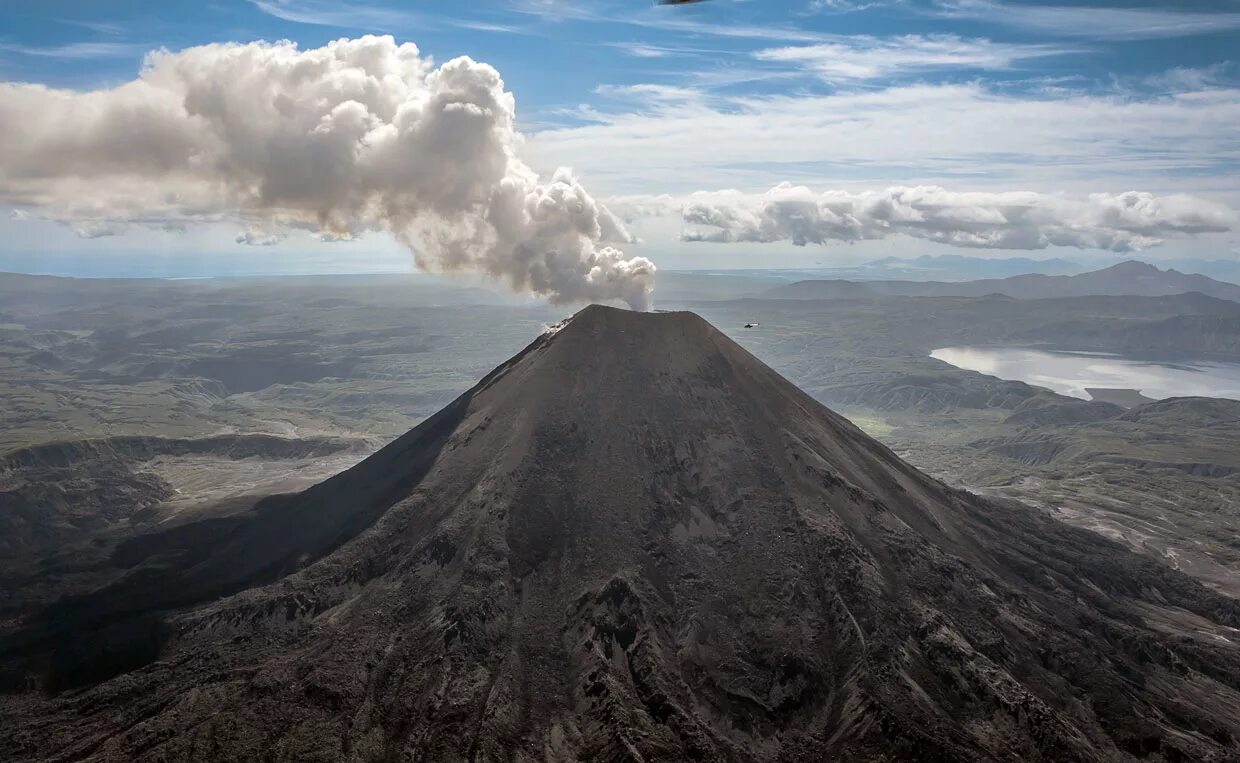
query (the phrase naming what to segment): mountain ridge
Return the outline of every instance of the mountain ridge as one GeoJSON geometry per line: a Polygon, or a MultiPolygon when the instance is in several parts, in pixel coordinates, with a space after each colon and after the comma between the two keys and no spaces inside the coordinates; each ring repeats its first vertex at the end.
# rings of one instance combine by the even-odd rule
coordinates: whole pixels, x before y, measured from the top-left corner
{"type": "Polygon", "coordinates": [[[770,298],[789,299],[863,298],[881,296],[936,297],[980,297],[997,294],[1020,299],[1087,296],[1167,296],[1175,294],[1200,293],[1217,298],[1240,302],[1240,285],[1219,281],[1202,275],[1182,273],[1174,269],[1163,270],[1144,262],[1129,260],[1102,269],[1073,275],[1049,275],[1029,273],[1006,277],[957,282],[880,280],[870,281],[805,280],[775,288],[766,294],[770,298]]]}

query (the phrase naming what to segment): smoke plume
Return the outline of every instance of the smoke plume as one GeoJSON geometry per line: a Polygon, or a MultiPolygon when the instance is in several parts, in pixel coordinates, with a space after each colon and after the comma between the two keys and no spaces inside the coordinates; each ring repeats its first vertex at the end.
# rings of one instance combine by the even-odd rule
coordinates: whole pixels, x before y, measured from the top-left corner
{"type": "Polygon", "coordinates": [[[1236,214],[1228,208],[1206,200],[1182,195],[1156,196],[1148,193],[1092,194],[1082,200],[1030,192],[951,192],[939,187],[897,187],[879,191],[855,193],[840,191],[813,192],[808,188],[783,184],[758,197],[732,192],[694,194],[681,204],[683,221],[691,226],[683,235],[684,240],[722,242],[764,242],[789,241],[797,245],[873,240],[899,234],[960,247],[1033,250],[1054,246],[1103,249],[1122,253],[1161,245],[1166,238],[1229,231],[1236,223],[1236,214]]]}
{"type": "Polygon", "coordinates": [[[63,222],[88,235],[120,231],[133,224],[167,228],[229,219],[244,228],[241,243],[275,243],[282,229],[303,227],[327,239],[351,238],[366,231],[389,231],[414,252],[418,265],[428,270],[481,272],[556,302],[620,299],[639,309],[647,304],[655,266],[643,257],[628,258],[610,244],[630,241],[622,224],[590,196],[567,169],[544,181],[515,155],[522,136],[514,128],[515,103],[495,69],[462,56],[437,67],[412,44],[370,36],[303,51],[291,42],[211,45],[149,54],[139,78],[107,90],[81,92],[13,82],[0,85],[0,200],[63,222]]]}

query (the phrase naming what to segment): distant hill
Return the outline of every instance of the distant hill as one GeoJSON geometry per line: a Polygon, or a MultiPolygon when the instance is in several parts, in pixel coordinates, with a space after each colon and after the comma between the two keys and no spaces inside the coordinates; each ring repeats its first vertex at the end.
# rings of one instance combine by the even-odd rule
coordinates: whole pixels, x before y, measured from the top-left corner
{"type": "Polygon", "coordinates": [[[1039,273],[1050,275],[1070,275],[1089,270],[1088,266],[1074,261],[1059,258],[1039,259],[1024,257],[982,257],[948,254],[944,255],[924,255],[914,258],[888,257],[870,261],[856,267],[840,270],[838,277],[856,277],[860,280],[881,279],[963,281],[981,278],[1001,278],[1024,274],[1039,273]]]}
{"type": "Polygon", "coordinates": [[[937,297],[976,297],[998,294],[1020,299],[1092,296],[1162,296],[1195,292],[1222,299],[1240,301],[1240,285],[1218,281],[1202,275],[1188,274],[1172,269],[1164,270],[1144,262],[1126,261],[1104,269],[1073,275],[1024,274],[1010,277],[953,283],[937,281],[887,281],[807,280],[774,289],[768,296],[778,299],[827,299],[890,296],[937,297]]]}
{"type": "Polygon", "coordinates": [[[1208,276],[1217,280],[1234,283],[1240,283],[1240,260],[1234,259],[1181,258],[1179,259],[1163,261],[1162,264],[1167,267],[1172,267],[1187,273],[1195,273],[1208,276]]]}

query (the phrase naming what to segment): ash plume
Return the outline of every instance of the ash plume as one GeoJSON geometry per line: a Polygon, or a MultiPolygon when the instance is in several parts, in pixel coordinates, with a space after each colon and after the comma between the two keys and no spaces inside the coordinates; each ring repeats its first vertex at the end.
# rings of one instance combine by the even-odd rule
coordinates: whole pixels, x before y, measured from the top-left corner
{"type": "Polygon", "coordinates": [[[515,103],[495,68],[463,56],[437,66],[411,43],[397,44],[392,37],[366,36],[302,51],[292,42],[207,45],[149,54],[138,78],[109,89],[84,92],[11,82],[0,84],[0,200],[84,231],[121,231],[132,224],[164,228],[232,220],[248,232],[237,237],[241,243],[266,243],[282,229],[305,228],[325,239],[348,239],[368,231],[388,231],[413,251],[417,264],[425,270],[479,272],[555,302],[621,300],[638,309],[647,305],[655,268],[645,257],[628,258],[611,244],[631,241],[622,224],[591,196],[567,169],[545,180],[516,156],[521,137],[514,127],[515,103]],[[257,239],[248,230],[270,231],[257,239]]]}

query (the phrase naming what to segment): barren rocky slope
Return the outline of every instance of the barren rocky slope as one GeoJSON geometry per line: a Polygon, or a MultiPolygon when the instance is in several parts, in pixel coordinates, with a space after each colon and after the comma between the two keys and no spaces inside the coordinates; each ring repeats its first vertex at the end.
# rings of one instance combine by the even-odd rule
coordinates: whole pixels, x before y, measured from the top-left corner
{"type": "Polygon", "coordinates": [[[1231,760],[1240,752],[1240,604],[1142,556],[1018,506],[988,501],[934,482],[819,404],[691,313],[639,314],[593,306],[535,342],[444,410],[355,468],[296,496],[267,500],[251,514],[188,526],[128,543],[111,561],[130,573],[92,596],[66,601],[0,634],[0,658],[8,678],[0,754],[16,760],[457,760],[826,760],[1231,760]]]}

